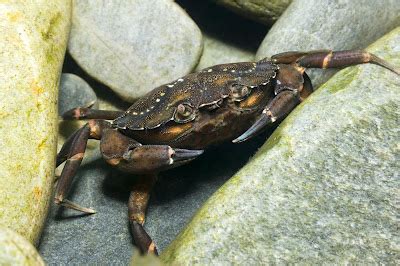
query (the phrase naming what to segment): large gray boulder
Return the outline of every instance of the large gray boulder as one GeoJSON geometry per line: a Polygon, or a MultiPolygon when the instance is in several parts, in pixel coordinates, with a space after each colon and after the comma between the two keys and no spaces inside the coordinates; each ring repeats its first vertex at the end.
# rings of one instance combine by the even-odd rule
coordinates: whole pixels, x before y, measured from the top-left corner
{"type": "MultiPolygon", "coordinates": [[[[172,265],[216,265],[246,264],[254,265],[272,263],[343,264],[349,263],[398,264],[399,241],[398,224],[398,208],[400,181],[399,177],[400,85],[400,76],[381,67],[373,65],[363,65],[345,69],[337,74],[302,104],[284,121],[247,165],[236,174],[206,202],[187,227],[161,255],[163,261],[172,265]]],[[[400,67],[400,27],[370,46],[368,50],[400,67]]]]}

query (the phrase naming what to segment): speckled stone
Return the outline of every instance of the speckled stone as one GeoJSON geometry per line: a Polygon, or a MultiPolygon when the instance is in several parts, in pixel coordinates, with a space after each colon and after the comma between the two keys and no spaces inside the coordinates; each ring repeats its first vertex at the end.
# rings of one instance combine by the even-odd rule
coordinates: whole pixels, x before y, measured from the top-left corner
{"type": "MultiPolygon", "coordinates": [[[[273,26],[265,38],[258,50],[256,57],[259,60],[265,57],[269,57],[277,53],[297,50],[302,51],[326,49],[340,50],[351,49],[362,49],[380,37],[394,28],[400,25],[400,5],[398,0],[369,1],[368,4],[362,4],[358,1],[348,0],[333,1],[329,0],[294,0],[277,22],[273,26]]],[[[327,80],[337,71],[333,70],[325,71],[319,70],[308,70],[315,88],[327,80]]]]}
{"type": "Polygon", "coordinates": [[[48,209],[53,184],[57,130],[57,103],[58,85],[70,27],[71,5],[70,1],[7,1],[0,2],[0,42],[1,46],[0,53],[1,62],[0,73],[0,137],[0,225],[10,228],[19,233],[28,240],[34,243],[38,240],[48,209]]]}
{"type": "Polygon", "coordinates": [[[191,72],[198,62],[202,49],[202,38],[201,33],[197,26],[177,4],[169,0],[152,0],[100,1],[74,1],[73,23],[68,48],[69,52],[81,67],[93,77],[108,86],[124,99],[132,102],[154,88],[191,72]]]}
{"type": "Polygon", "coordinates": [[[80,107],[84,107],[93,106],[93,108],[98,108],[98,104],[96,94],[86,81],[80,77],[76,75],[68,73],[63,73],[61,77],[60,89],[58,99],[58,111],[59,115],[73,108],[80,107]]]}
{"type": "Polygon", "coordinates": [[[210,36],[204,35],[204,48],[202,56],[199,63],[196,68],[196,71],[199,71],[207,67],[219,64],[229,63],[236,62],[243,62],[254,61],[255,53],[242,48],[236,46],[217,38],[210,36]]]}
{"type": "MultiPolygon", "coordinates": [[[[311,264],[399,264],[398,206],[400,185],[399,170],[400,76],[376,65],[364,65],[343,69],[290,114],[248,164],[236,174],[208,200],[187,227],[161,255],[163,261],[172,265],[223,265],[240,264],[252,265],[280,263],[311,264]]],[[[368,50],[400,67],[400,27],[370,46],[368,50]]]]}
{"type": "Polygon", "coordinates": [[[0,265],[25,265],[40,266],[45,265],[42,259],[36,250],[34,246],[20,235],[16,233],[12,230],[4,227],[0,227],[0,265]]]}
{"type": "Polygon", "coordinates": [[[266,24],[270,24],[277,20],[279,17],[289,5],[292,0],[214,0],[219,4],[225,6],[235,12],[239,14],[259,22],[266,24]]]}

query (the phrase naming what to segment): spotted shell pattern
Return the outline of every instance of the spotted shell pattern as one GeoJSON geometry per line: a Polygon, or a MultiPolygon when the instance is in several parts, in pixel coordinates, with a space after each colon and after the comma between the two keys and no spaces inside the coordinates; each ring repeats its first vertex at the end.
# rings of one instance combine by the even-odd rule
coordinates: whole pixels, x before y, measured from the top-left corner
{"type": "Polygon", "coordinates": [[[278,66],[269,61],[261,61],[256,63],[250,62],[217,65],[203,70],[197,73],[193,73],[178,79],[171,83],[160,86],[153,90],[133,104],[123,115],[113,121],[113,125],[117,128],[133,130],[153,129],[158,127],[173,119],[176,108],[179,104],[184,103],[192,106],[195,111],[205,106],[214,104],[222,99],[229,97],[231,84],[238,84],[246,86],[252,89],[262,85],[266,85],[271,79],[275,78],[278,66]]]}

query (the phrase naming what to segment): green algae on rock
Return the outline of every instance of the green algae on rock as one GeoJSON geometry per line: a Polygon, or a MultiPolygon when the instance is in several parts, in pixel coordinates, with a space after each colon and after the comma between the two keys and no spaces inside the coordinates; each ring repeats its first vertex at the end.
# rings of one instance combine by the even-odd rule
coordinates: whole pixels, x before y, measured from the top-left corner
{"type": "MultiPolygon", "coordinates": [[[[396,27],[400,25],[400,6],[398,0],[389,0],[362,2],[350,0],[335,1],[327,0],[294,0],[277,22],[273,25],[260,46],[255,57],[259,60],[265,57],[269,57],[278,53],[290,51],[302,51],[326,49],[340,50],[353,49],[362,49],[396,27]]],[[[316,88],[331,77],[335,70],[308,70],[315,88],[316,88]]]]}
{"type": "Polygon", "coordinates": [[[270,24],[277,20],[279,17],[289,5],[292,0],[214,0],[219,4],[225,6],[235,12],[256,21],[266,24],[270,24]]]}
{"type": "Polygon", "coordinates": [[[0,227],[0,265],[21,265],[44,266],[45,264],[33,245],[28,241],[20,235],[12,230],[4,227],[0,227]]]}
{"type": "MultiPolygon", "coordinates": [[[[369,263],[396,264],[398,260],[398,233],[399,169],[400,83],[400,77],[384,68],[369,64],[344,69],[338,73],[289,115],[247,165],[235,175],[207,201],[184,231],[178,237],[161,255],[163,262],[173,265],[242,264],[279,263],[336,264],[357,263],[369,263]]],[[[400,67],[400,28],[396,28],[369,47],[369,51],[400,67]]]]}
{"type": "Polygon", "coordinates": [[[70,27],[71,5],[70,1],[0,1],[0,13],[2,18],[0,22],[1,63],[0,72],[0,134],[1,138],[0,145],[0,225],[11,228],[33,243],[38,240],[48,209],[53,184],[57,133],[57,99],[59,79],[70,27]]]}

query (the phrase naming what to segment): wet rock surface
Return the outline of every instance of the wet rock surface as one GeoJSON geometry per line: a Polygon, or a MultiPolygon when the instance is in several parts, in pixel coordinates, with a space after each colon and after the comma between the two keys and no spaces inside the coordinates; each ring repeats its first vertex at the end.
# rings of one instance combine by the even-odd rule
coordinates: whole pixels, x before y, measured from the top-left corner
{"type": "Polygon", "coordinates": [[[1,62],[0,73],[0,162],[0,225],[11,228],[31,242],[36,244],[44,224],[48,209],[54,177],[54,169],[57,140],[57,102],[58,84],[61,73],[61,68],[64,57],[70,25],[71,7],[70,1],[0,1],[0,47],[1,62]]]}
{"type": "Polygon", "coordinates": [[[271,24],[279,18],[279,17],[289,5],[291,2],[291,0],[215,0],[215,2],[228,8],[237,13],[241,15],[249,18],[253,20],[258,21],[265,24],[271,24]]]}
{"type": "MultiPolygon", "coordinates": [[[[235,263],[258,264],[269,263],[330,263],[334,264],[359,263],[373,263],[396,264],[398,239],[397,225],[399,178],[399,159],[398,138],[400,110],[400,76],[373,64],[343,69],[290,114],[248,164],[236,174],[206,202],[188,226],[164,252],[161,256],[163,261],[170,264],[197,265],[235,263]]],[[[370,46],[368,50],[400,67],[400,27],[370,46]]]]}
{"type": "Polygon", "coordinates": [[[239,48],[224,42],[211,36],[204,35],[204,51],[201,58],[199,63],[196,68],[196,72],[208,67],[219,64],[235,62],[249,62],[254,61],[255,53],[239,48]]]}
{"type": "MultiPolygon", "coordinates": [[[[368,45],[392,29],[400,25],[400,6],[397,0],[372,1],[367,4],[360,4],[360,2],[349,0],[339,1],[321,0],[294,0],[285,12],[273,26],[258,49],[256,57],[259,60],[265,57],[269,57],[280,52],[293,51],[302,51],[328,49],[338,50],[355,49],[363,49],[368,45]]],[[[336,72],[335,70],[308,70],[307,73],[309,73],[315,87],[318,87],[336,72]]]]}
{"type": "Polygon", "coordinates": [[[87,107],[92,106],[97,109],[98,107],[97,98],[96,94],[86,81],[76,75],[68,73],[63,73],[61,77],[60,85],[60,89],[58,99],[58,114],[61,115],[67,111],[73,108],[80,107],[87,107]]]}
{"type": "Polygon", "coordinates": [[[21,236],[12,230],[4,227],[0,227],[0,265],[36,265],[40,266],[45,265],[42,259],[32,244],[21,236]]]}
{"type": "Polygon", "coordinates": [[[197,26],[177,4],[168,0],[131,0],[119,2],[99,1],[74,1],[74,7],[73,22],[68,49],[73,57],[83,69],[93,77],[108,86],[124,99],[131,102],[158,86],[185,75],[192,71],[198,62],[202,49],[202,38],[201,33],[197,26]]]}

